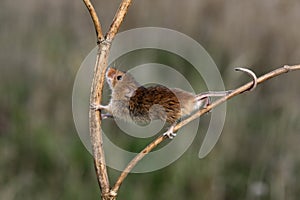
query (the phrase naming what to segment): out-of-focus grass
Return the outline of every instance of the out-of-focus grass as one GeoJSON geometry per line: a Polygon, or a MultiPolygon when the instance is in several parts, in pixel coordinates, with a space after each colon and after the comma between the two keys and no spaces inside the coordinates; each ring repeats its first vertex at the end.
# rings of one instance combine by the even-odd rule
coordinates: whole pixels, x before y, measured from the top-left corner
{"type": "MultiPolygon", "coordinates": [[[[42,2],[34,0],[22,2],[4,0],[0,8],[0,45],[0,61],[0,199],[99,199],[99,191],[91,156],[80,142],[73,124],[71,106],[71,95],[73,82],[76,72],[85,56],[94,46],[95,40],[93,26],[85,7],[82,2],[61,1],[55,0],[42,2]]],[[[199,131],[199,135],[187,152],[177,161],[170,166],[155,172],[143,174],[130,174],[122,186],[119,194],[121,199],[278,199],[298,199],[300,189],[296,181],[300,178],[299,139],[300,126],[299,93],[299,71],[281,76],[264,84],[251,93],[247,93],[232,100],[228,104],[226,123],[221,137],[213,151],[206,159],[199,160],[197,156],[205,126],[199,131]]],[[[202,44],[212,55],[219,67],[227,88],[232,88],[246,81],[244,76],[233,72],[235,66],[250,66],[259,74],[269,71],[278,66],[285,64],[300,63],[299,13],[300,5],[299,0],[273,1],[240,1],[236,0],[226,1],[215,0],[205,1],[157,1],[134,1],[121,30],[143,26],[159,26],[175,29],[191,36],[202,44]],[[165,12],[173,9],[177,12],[165,12]]],[[[113,1],[96,1],[96,6],[105,28],[108,27],[118,3],[113,1]]],[[[135,150],[138,145],[124,137],[119,143],[135,150]]],[[[183,71],[193,83],[199,81],[191,71],[183,71]]],[[[116,178],[119,172],[109,168],[112,183],[116,178]]]]}

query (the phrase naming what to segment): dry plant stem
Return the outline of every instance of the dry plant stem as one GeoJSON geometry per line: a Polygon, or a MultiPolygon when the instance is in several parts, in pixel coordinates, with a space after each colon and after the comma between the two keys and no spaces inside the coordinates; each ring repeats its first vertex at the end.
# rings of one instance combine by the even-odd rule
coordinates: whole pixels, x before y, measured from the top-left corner
{"type": "Polygon", "coordinates": [[[111,42],[115,36],[118,31],[121,24],[126,14],[131,3],[131,0],[123,0],[120,5],[118,9],[111,25],[110,28],[105,37],[108,42],[111,42]]]}
{"type": "MultiPolygon", "coordinates": [[[[96,63],[94,69],[94,75],[92,83],[90,101],[90,105],[97,104],[101,103],[102,96],[102,92],[104,84],[105,74],[108,63],[108,58],[111,42],[114,38],[127,12],[129,6],[132,0],[123,0],[121,3],[108,32],[104,38],[102,31],[101,24],[98,17],[93,5],[89,0],[83,0],[90,13],[91,17],[93,21],[97,36],[98,52],[97,51],[96,63]]],[[[90,109],[89,114],[89,123],[91,140],[93,152],[94,160],[94,164],[103,199],[108,200],[116,199],[116,195],[110,192],[110,186],[107,171],[105,158],[103,146],[103,142],[101,124],[101,111],[92,109],[90,109]]]]}
{"type": "Polygon", "coordinates": [[[101,24],[98,17],[93,5],[91,4],[90,0],[83,0],[85,4],[88,9],[94,24],[95,29],[97,37],[97,44],[99,44],[104,39],[102,31],[101,24]]]}
{"type": "MultiPolygon", "coordinates": [[[[103,147],[102,145],[103,141],[102,137],[101,120],[101,115],[100,111],[90,109],[89,115],[89,119],[90,134],[93,152],[94,160],[94,164],[99,185],[101,189],[102,197],[109,193],[109,182],[106,165],[103,147]]],[[[90,100],[91,106],[93,102],[94,103],[100,103],[102,96],[102,90],[104,83],[104,77],[106,69],[110,44],[108,43],[100,43],[97,55],[95,67],[94,76],[92,84],[90,100]]]]}
{"type": "MultiPolygon", "coordinates": [[[[184,120],[179,123],[174,127],[174,131],[178,131],[181,128],[195,119],[199,117],[213,109],[213,108],[230,99],[248,90],[252,87],[253,82],[250,82],[236,89],[231,93],[217,100],[205,108],[202,109],[188,118],[184,120]]],[[[117,193],[120,186],[131,170],[135,167],[138,162],[158,145],[165,140],[168,139],[167,136],[159,136],[138,154],[127,166],[121,174],[113,187],[111,191],[114,193],[117,193]]],[[[285,65],[285,66],[277,69],[266,74],[262,76],[257,79],[257,84],[259,84],[267,80],[280,75],[287,72],[296,70],[300,70],[300,65],[296,65],[292,66],[285,65]]]]}

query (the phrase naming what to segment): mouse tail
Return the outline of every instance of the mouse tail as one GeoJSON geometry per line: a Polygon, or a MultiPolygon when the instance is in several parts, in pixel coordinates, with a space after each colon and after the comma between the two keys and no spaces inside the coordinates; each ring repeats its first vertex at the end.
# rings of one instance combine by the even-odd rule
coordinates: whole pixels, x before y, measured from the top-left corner
{"type": "Polygon", "coordinates": [[[198,106],[200,107],[204,107],[204,108],[211,104],[211,98],[214,97],[222,97],[227,95],[231,93],[234,90],[228,90],[226,91],[210,91],[201,93],[197,95],[196,96],[195,101],[198,102],[198,106]]]}

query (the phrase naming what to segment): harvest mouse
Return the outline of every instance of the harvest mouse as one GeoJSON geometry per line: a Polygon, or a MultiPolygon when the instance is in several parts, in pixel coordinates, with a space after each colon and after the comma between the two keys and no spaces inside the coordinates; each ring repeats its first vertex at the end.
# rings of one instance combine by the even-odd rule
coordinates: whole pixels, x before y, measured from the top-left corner
{"type": "MultiPolygon", "coordinates": [[[[148,123],[152,120],[160,120],[165,121],[172,127],[164,134],[171,139],[176,136],[172,128],[181,118],[191,115],[192,113],[200,108],[208,105],[210,101],[209,97],[217,97],[224,96],[230,93],[232,91],[209,92],[201,93],[196,95],[192,93],[176,88],[172,88],[170,89],[164,86],[160,85],[145,87],[139,84],[130,73],[123,72],[114,68],[109,68],[106,73],[106,79],[112,92],[109,104],[105,106],[101,105],[92,105],[92,108],[98,110],[104,110],[108,113],[103,115],[105,117],[112,117],[125,120],[126,121],[132,121],[136,123],[148,123]]],[[[240,68],[237,70],[248,72],[247,69],[240,68]]],[[[255,79],[256,77],[254,73],[255,79]]]]}

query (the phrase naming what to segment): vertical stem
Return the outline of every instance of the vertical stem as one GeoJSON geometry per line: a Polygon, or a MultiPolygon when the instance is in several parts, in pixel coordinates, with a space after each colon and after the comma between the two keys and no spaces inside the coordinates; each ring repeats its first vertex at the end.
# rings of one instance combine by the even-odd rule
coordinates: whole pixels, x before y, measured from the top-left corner
{"type": "MultiPolygon", "coordinates": [[[[101,114],[99,110],[90,109],[89,113],[90,131],[94,159],[94,163],[97,177],[99,185],[101,189],[102,196],[105,197],[109,192],[109,182],[106,165],[104,152],[103,148],[103,144],[101,124],[101,114]]],[[[107,67],[109,48],[110,50],[110,43],[101,43],[97,46],[99,47],[97,55],[95,67],[94,76],[92,84],[90,100],[90,104],[100,104],[102,96],[102,91],[104,83],[104,75],[107,67]]]]}
{"type": "MultiPolygon", "coordinates": [[[[97,54],[96,63],[94,69],[94,75],[92,83],[90,99],[90,105],[97,104],[101,104],[103,85],[104,87],[104,79],[107,66],[108,62],[108,58],[111,42],[114,38],[117,33],[122,22],[126,14],[131,3],[131,0],[122,0],[119,8],[115,16],[108,32],[105,37],[103,35],[100,21],[94,8],[90,1],[91,0],[83,0],[90,13],[91,17],[93,21],[97,36],[98,51],[97,54]]],[[[97,178],[101,191],[102,198],[106,200],[112,200],[116,199],[116,193],[112,192],[110,194],[110,188],[106,165],[105,156],[103,146],[103,142],[101,124],[101,110],[94,110],[90,109],[89,114],[89,120],[90,134],[91,140],[94,159],[94,164],[96,172],[97,178]]]]}

